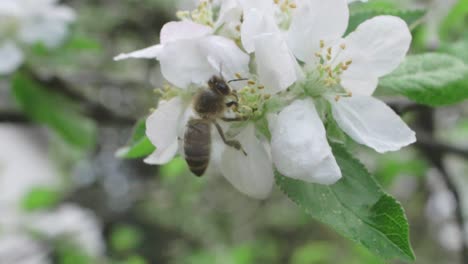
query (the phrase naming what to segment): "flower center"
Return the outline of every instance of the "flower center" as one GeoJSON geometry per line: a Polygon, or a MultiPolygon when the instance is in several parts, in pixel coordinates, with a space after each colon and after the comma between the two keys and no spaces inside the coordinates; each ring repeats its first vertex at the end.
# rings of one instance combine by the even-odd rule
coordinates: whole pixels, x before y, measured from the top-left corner
{"type": "Polygon", "coordinates": [[[278,26],[284,30],[288,29],[291,23],[292,17],[292,11],[297,8],[297,7],[296,3],[292,0],[274,0],[274,3],[278,6],[280,11],[276,16],[278,22],[278,26]]]}
{"type": "Polygon", "coordinates": [[[341,97],[351,97],[352,93],[341,86],[341,77],[343,73],[347,71],[353,62],[351,59],[343,61],[337,61],[341,52],[342,52],[346,49],[346,45],[344,43],[338,46],[328,46],[325,41],[321,39],[320,43],[320,47],[319,51],[315,53],[317,64],[315,64],[315,68],[306,69],[307,76],[305,82],[304,88],[309,95],[316,96],[320,96],[326,94],[333,94],[338,101],[341,97]]]}
{"type": "Polygon", "coordinates": [[[214,23],[214,19],[213,18],[214,16],[213,11],[212,0],[202,0],[194,11],[179,11],[175,14],[180,20],[187,19],[191,20],[194,22],[212,27],[213,27],[214,23]]]}

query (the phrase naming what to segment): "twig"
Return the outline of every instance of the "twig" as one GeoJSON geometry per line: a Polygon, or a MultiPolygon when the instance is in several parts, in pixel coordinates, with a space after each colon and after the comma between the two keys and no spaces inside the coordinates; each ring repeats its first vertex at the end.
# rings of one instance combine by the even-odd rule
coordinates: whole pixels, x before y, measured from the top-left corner
{"type": "Polygon", "coordinates": [[[447,188],[452,194],[455,200],[455,216],[457,225],[462,234],[461,247],[461,263],[468,263],[468,240],[465,236],[467,230],[466,229],[461,196],[457,187],[447,170],[443,161],[443,157],[446,152],[438,150],[446,149],[446,151],[455,152],[460,155],[461,154],[465,157],[465,151],[460,151],[453,147],[446,148],[443,144],[437,143],[433,140],[434,124],[434,109],[427,107],[420,109],[419,114],[418,122],[423,131],[427,131],[427,134],[419,133],[418,143],[417,145],[426,157],[434,166],[439,172],[447,188]]]}

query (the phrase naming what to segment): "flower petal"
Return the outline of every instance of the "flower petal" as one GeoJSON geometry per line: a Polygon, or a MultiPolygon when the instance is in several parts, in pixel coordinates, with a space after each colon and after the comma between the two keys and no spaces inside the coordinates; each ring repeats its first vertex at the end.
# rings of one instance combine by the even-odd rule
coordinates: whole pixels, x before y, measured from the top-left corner
{"type": "Polygon", "coordinates": [[[242,145],[247,154],[247,156],[241,152],[231,147],[226,147],[222,156],[221,167],[221,171],[228,181],[237,188],[240,192],[257,199],[264,199],[268,197],[273,187],[274,177],[271,159],[269,157],[262,143],[257,138],[255,134],[255,129],[253,124],[249,124],[236,138],[242,145]]]}
{"type": "Polygon", "coordinates": [[[334,100],[328,100],[331,102],[333,115],[339,126],[351,137],[357,142],[368,146],[381,153],[389,151],[394,151],[415,142],[415,134],[401,119],[392,109],[382,102],[370,96],[355,96],[348,98],[342,98],[337,102],[334,100]]]}
{"type": "Polygon", "coordinates": [[[155,164],[162,164],[166,163],[172,159],[178,150],[178,140],[177,138],[184,107],[183,101],[179,96],[167,101],[160,102],[158,108],[148,118],[146,122],[146,134],[152,143],[156,147],[156,151],[144,162],[155,164]]]}
{"type": "Polygon", "coordinates": [[[301,77],[299,66],[296,60],[289,49],[286,43],[280,34],[262,34],[255,38],[255,44],[257,68],[260,83],[265,86],[265,92],[273,94],[286,89],[301,77]]]}
{"type": "Polygon", "coordinates": [[[297,58],[305,62],[309,62],[315,59],[314,55],[319,49],[321,40],[328,42],[341,38],[346,30],[348,24],[349,14],[348,5],[346,0],[297,0],[297,7],[293,13],[292,21],[288,33],[288,44],[297,58]]]}
{"type": "Polygon", "coordinates": [[[273,160],[279,172],[288,177],[314,183],[327,184],[332,184],[341,178],[341,173],[337,165],[327,141],[325,129],[313,103],[311,99],[297,100],[283,110],[278,116],[276,120],[269,118],[270,130],[272,133],[272,138],[271,143],[273,160]]]}
{"type": "Polygon", "coordinates": [[[68,26],[75,18],[75,14],[73,10],[66,6],[61,5],[56,7],[53,3],[38,3],[23,3],[24,14],[22,15],[18,34],[18,38],[27,44],[41,43],[50,48],[54,48],[60,45],[64,40],[68,32],[68,26]]]}
{"type": "Polygon", "coordinates": [[[167,163],[171,161],[175,156],[179,150],[179,144],[177,140],[174,140],[167,148],[163,149],[157,148],[152,154],[144,159],[144,162],[148,164],[157,165],[162,165],[167,163]]]}
{"type": "Polygon", "coordinates": [[[279,33],[280,31],[275,21],[272,13],[268,13],[264,10],[258,9],[249,9],[244,15],[244,20],[241,29],[241,38],[244,49],[249,53],[252,53],[255,49],[255,37],[256,37],[262,34],[271,33],[279,33]]]}
{"type": "Polygon", "coordinates": [[[9,74],[16,70],[21,64],[23,61],[23,54],[21,50],[14,44],[11,42],[7,42],[2,45],[0,45],[0,75],[3,74],[9,74]]]}
{"type": "Polygon", "coordinates": [[[374,79],[381,77],[393,71],[398,67],[405,57],[410,47],[412,37],[407,25],[401,18],[390,16],[379,16],[363,22],[355,31],[345,38],[346,49],[337,56],[336,61],[341,62],[353,60],[348,70],[342,74],[343,86],[353,92],[365,95],[371,95],[374,91],[377,85],[375,80],[370,81],[375,84],[361,87],[360,82],[350,81],[359,79],[367,83],[369,78],[374,79]]]}
{"type": "Polygon", "coordinates": [[[248,70],[249,56],[241,51],[232,40],[218,36],[209,36],[197,40],[181,41],[176,41],[165,46],[158,59],[160,60],[162,73],[166,80],[181,88],[186,88],[190,83],[201,84],[205,84],[212,75],[219,75],[221,66],[224,78],[234,78],[236,73],[247,74],[248,70]]]}
{"type": "Polygon", "coordinates": [[[210,27],[196,23],[191,21],[185,20],[184,21],[170,22],[166,23],[161,30],[160,37],[160,41],[162,45],[179,40],[195,39],[198,38],[209,35],[213,31],[210,27]]]}
{"type": "Polygon", "coordinates": [[[162,51],[164,46],[160,45],[156,45],[143,49],[128,53],[124,53],[120,54],[113,59],[116,61],[122,60],[126,59],[131,58],[136,58],[153,59],[157,58],[162,51]]]}
{"type": "Polygon", "coordinates": [[[205,54],[207,61],[214,71],[204,79],[207,81],[213,75],[219,75],[221,71],[224,78],[228,79],[235,79],[237,74],[244,76],[248,76],[249,70],[249,65],[250,57],[239,48],[234,41],[224,37],[218,36],[211,36],[204,38],[200,41],[200,47],[202,54],[205,54]]]}
{"type": "Polygon", "coordinates": [[[114,58],[114,60],[121,60],[131,58],[137,58],[152,59],[156,58],[163,52],[164,44],[166,44],[180,40],[198,39],[211,33],[212,29],[209,27],[189,21],[180,21],[176,22],[169,22],[165,24],[161,30],[160,37],[161,44],[156,45],[129,53],[124,53],[119,55],[114,58]]]}

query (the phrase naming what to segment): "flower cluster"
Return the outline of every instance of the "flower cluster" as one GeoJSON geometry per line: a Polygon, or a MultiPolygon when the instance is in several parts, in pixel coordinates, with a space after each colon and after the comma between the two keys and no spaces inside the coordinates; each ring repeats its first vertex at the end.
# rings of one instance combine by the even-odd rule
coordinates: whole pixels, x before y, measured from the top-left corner
{"type": "Polygon", "coordinates": [[[61,44],[67,33],[68,26],[75,18],[74,12],[69,8],[65,6],[57,4],[57,0],[2,0],[0,3],[0,58],[0,74],[8,74],[16,70],[22,64],[24,57],[20,46],[41,43],[49,48],[53,48],[61,44]]]}
{"type": "Polygon", "coordinates": [[[161,44],[130,53],[117,56],[117,60],[129,58],[155,58],[160,61],[162,74],[170,84],[162,90],[163,98],[158,107],[147,120],[147,136],[158,149],[145,161],[152,164],[163,164],[170,161],[180,150],[187,121],[193,113],[190,102],[195,92],[206,85],[207,80],[214,75],[221,75],[228,79],[249,78],[246,82],[233,85],[239,98],[239,105],[233,113],[245,117],[246,121],[234,124],[223,123],[230,137],[239,141],[248,155],[226,146],[215,136],[209,172],[220,172],[240,191],[250,196],[261,199],[268,196],[274,181],[274,168],[285,176],[311,183],[333,184],[343,176],[327,140],[327,134],[324,124],[331,116],[343,131],[358,143],[369,146],[379,152],[395,151],[415,141],[415,134],[386,104],[371,96],[377,86],[379,78],[393,71],[403,60],[410,47],[411,35],[407,25],[401,18],[390,16],[379,16],[366,21],[350,34],[343,36],[348,26],[349,12],[348,1],[344,0],[225,0],[221,1],[202,1],[196,10],[178,13],[181,21],[167,23],[162,29],[160,37],[161,44]]]}

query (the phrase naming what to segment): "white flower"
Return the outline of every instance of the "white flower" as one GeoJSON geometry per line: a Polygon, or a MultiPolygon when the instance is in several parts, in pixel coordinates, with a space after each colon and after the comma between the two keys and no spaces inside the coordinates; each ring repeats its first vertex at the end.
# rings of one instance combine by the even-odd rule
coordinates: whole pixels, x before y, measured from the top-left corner
{"type": "Polygon", "coordinates": [[[150,59],[155,58],[160,61],[162,74],[167,81],[180,88],[186,88],[191,84],[205,84],[210,77],[220,74],[222,68],[222,75],[226,78],[235,78],[236,73],[246,75],[248,71],[249,56],[243,52],[237,46],[233,40],[223,37],[213,35],[213,28],[189,21],[181,21],[179,22],[170,22],[163,26],[160,36],[161,44],[156,45],[145,49],[126,54],[121,54],[114,59],[118,60],[132,58],[146,58],[150,59]]]}
{"type": "MultiPolygon", "coordinates": [[[[205,86],[209,78],[222,72],[223,78],[235,78],[236,74],[247,75],[249,58],[233,41],[227,38],[213,35],[213,28],[189,21],[168,22],[161,30],[161,44],[127,54],[121,54],[114,59],[118,60],[132,58],[155,58],[160,61],[162,74],[168,81],[180,88],[185,89],[194,84],[205,86]]],[[[266,198],[272,189],[274,179],[273,174],[272,163],[264,146],[257,137],[253,125],[249,125],[239,134],[238,139],[249,154],[245,156],[242,152],[225,146],[220,139],[217,131],[213,128],[212,135],[212,156],[208,173],[220,172],[240,191],[252,197],[260,199],[266,198]]],[[[148,163],[160,165],[169,162],[179,153],[183,155],[182,142],[187,122],[194,114],[188,102],[180,97],[175,97],[167,101],[162,101],[146,122],[146,134],[156,148],[155,152],[144,160],[148,163]]],[[[228,19],[227,13],[221,17],[228,19]]]]}
{"type": "MultiPolygon", "coordinates": [[[[378,79],[394,70],[403,60],[409,48],[411,35],[405,22],[398,17],[384,16],[376,17],[365,22],[352,33],[344,38],[342,37],[348,25],[349,12],[346,0],[302,0],[296,2],[296,7],[290,13],[288,27],[281,26],[273,13],[255,7],[247,12],[242,29],[242,39],[245,49],[250,52],[255,52],[259,80],[266,86],[266,90],[273,93],[284,90],[295,83],[303,83],[308,91],[327,99],[331,103],[333,116],[344,131],[355,140],[380,152],[397,150],[415,141],[415,135],[397,115],[387,106],[371,96],[378,83],[378,79]],[[298,69],[299,65],[298,60],[306,64],[304,74],[298,69]]],[[[342,176],[335,161],[331,156],[322,125],[311,100],[294,103],[282,111],[274,125],[270,125],[273,137],[272,144],[273,158],[276,166],[285,176],[320,183],[333,183],[342,176]],[[318,164],[322,165],[321,170],[311,169],[318,164]],[[315,153],[315,149],[321,147],[323,152],[315,153]],[[303,120],[309,120],[306,125],[302,124],[303,120]]]]}
{"type": "Polygon", "coordinates": [[[0,3],[0,54],[2,58],[0,61],[0,74],[8,74],[17,69],[23,60],[23,55],[18,45],[23,44],[29,44],[41,43],[50,48],[54,48],[60,45],[63,41],[67,34],[68,26],[75,18],[74,12],[69,8],[65,6],[57,4],[57,0],[2,0],[0,3]]]}

